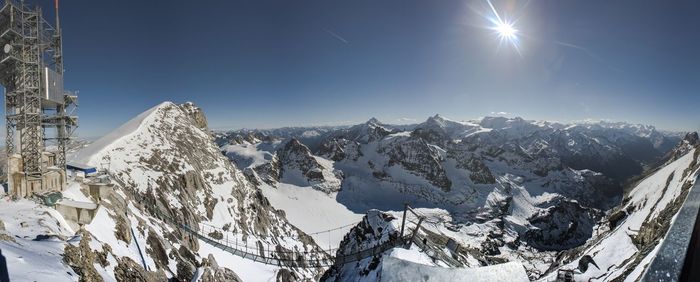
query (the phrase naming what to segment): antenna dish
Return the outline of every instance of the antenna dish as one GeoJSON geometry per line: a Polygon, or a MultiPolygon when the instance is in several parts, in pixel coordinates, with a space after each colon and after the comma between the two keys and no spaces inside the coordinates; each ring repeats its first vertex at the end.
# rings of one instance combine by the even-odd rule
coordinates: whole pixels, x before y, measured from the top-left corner
{"type": "Polygon", "coordinates": [[[8,44],[5,44],[3,50],[6,54],[11,52],[13,48],[12,45],[8,44]]]}

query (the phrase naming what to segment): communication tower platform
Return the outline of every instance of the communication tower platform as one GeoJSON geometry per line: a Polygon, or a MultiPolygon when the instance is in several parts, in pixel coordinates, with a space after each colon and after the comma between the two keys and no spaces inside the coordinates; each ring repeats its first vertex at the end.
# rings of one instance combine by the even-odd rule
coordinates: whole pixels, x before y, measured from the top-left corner
{"type": "Polygon", "coordinates": [[[0,60],[0,83],[5,89],[5,107],[6,123],[7,181],[11,195],[22,198],[38,193],[56,190],[61,191],[66,187],[66,145],[77,125],[77,117],[72,114],[77,106],[77,96],[64,90],[63,73],[62,38],[58,11],[58,0],[55,0],[55,26],[45,20],[41,7],[33,6],[19,0],[0,0],[0,60]]]}

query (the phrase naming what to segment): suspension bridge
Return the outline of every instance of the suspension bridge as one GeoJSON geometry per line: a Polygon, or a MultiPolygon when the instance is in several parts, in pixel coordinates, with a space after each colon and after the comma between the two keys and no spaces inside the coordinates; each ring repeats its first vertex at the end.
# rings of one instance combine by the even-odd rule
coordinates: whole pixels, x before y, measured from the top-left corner
{"type": "MultiPolygon", "coordinates": [[[[231,231],[204,223],[200,223],[195,227],[187,225],[163,212],[159,209],[155,203],[143,203],[139,202],[142,208],[157,218],[208,244],[239,257],[256,262],[270,265],[309,268],[324,268],[336,265],[341,265],[375,256],[396,247],[409,247],[414,243],[425,252],[429,247],[424,240],[420,238],[419,231],[425,217],[406,205],[403,214],[400,234],[389,240],[380,243],[368,248],[350,253],[340,253],[337,248],[319,249],[308,251],[301,251],[271,248],[269,244],[257,241],[255,246],[250,246],[246,240],[238,239],[237,235],[231,240],[228,235],[231,231]],[[407,216],[413,215],[418,218],[418,222],[407,220],[407,216]],[[407,230],[406,222],[414,223],[412,230],[407,230]]],[[[440,251],[434,251],[428,256],[443,261],[451,266],[458,266],[462,264],[440,251]]],[[[110,178],[122,187],[124,191],[130,194],[136,199],[144,198],[118,178],[110,174],[110,178]]],[[[358,224],[354,223],[346,225],[312,233],[306,235],[314,235],[343,229],[358,224]]]]}

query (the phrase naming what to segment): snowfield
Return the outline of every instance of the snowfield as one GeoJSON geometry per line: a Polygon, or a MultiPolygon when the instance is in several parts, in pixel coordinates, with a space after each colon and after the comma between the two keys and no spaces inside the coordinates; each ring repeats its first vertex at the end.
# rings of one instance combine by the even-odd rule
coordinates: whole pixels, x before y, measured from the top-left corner
{"type": "MultiPolygon", "coordinates": [[[[82,278],[111,281],[151,280],[207,281],[211,277],[248,281],[503,281],[553,281],[558,270],[576,270],[579,260],[588,254],[600,267],[576,272],[576,281],[638,280],[655,255],[689,187],[700,173],[698,146],[690,137],[669,153],[669,161],[652,171],[620,197],[605,190],[611,182],[605,173],[585,167],[568,167],[565,157],[594,156],[594,160],[610,160],[617,165],[623,147],[631,144],[653,149],[670,141],[652,127],[612,123],[587,123],[571,125],[500,118],[484,118],[478,121],[458,122],[437,115],[416,126],[390,126],[373,119],[362,125],[334,128],[294,128],[268,131],[290,135],[280,138],[251,131],[227,140],[214,140],[198,107],[165,102],[145,111],[106,136],[77,151],[71,161],[100,168],[112,184],[97,197],[86,194],[78,178],[70,178],[62,201],[82,209],[96,208],[92,222],[81,226],[64,218],[58,211],[29,200],[0,199],[0,249],[6,258],[12,281],[78,281],[82,278]],[[346,264],[315,268],[290,262],[301,257],[329,261],[329,255],[347,258],[367,250],[382,250],[346,264]],[[282,265],[269,265],[231,254],[231,245],[265,256],[290,256],[282,265]],[[404,237],[400,237],[403,208],[407,202],[418,215],[407,213],[404,237]]],[[[649,159],[633,159],[633,165],[650,164],[649,159]]]]}
{"type": "Polygon", "coordinates": [[[363,215],[354,213],[341,204],[336,201],[334,194],[329,195],[320,191],[306,187],[302,187],[291,184],[281,183],[276,187],[270,187],[268,184],[262,187],[263,194],[268,198],[273,206],[284,211],[288,220],[294,225],[306,233],[311,235],[318,244],[325,249],[336,249],[345,235],[356,223],[360,221],[363,215]],[[339,228],[337,227],[343,227],[338,229],[327,232],[320,232],[322,231],[339,228]]]}
{"type": "MultiPolygon", "coordinates": [[[[0,228],[0,236],[8,236],[0,238],[0,250],[5,258],[11,281],[78,281],[80,276],[62,262],[62,256],[65,245],[77,240],[73,238],[74,232],[59,213],[52,209],[28,200],[12,201],[3,197],[0,201],[0,220],[5,228],[0,228]],[[36,240],[38,235],[46,235],[51,236],[45,239],[36,240]]],[[[77,241],[81,240],[78,236],[77,241]]]]}
{"type": "Polygon", "coordinates": [[[504,281],[521,282],[525,282],[530,281],[522,264],[516,262],[512,262],[476,268],[452,268],[448,269],[426,265],[392,257],[384,258],[380,279],[384,282],[423,281],[453,281],[476,282],[504,281]]]}

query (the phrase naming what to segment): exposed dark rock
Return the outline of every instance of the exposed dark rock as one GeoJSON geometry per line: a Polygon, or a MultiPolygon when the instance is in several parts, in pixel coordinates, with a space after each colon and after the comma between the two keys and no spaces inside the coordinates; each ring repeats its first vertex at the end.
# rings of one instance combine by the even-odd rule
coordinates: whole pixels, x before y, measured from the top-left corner
{"type": "Polygon", "coordinates": [[[181,281],[191,281],[194,274],[195,269],[196,270],[195,266],[187,262],[183,261],[178,261],[178,262],[176,266],[177,270],[176,274],[176,278],[180,280],[181,281]]]}
{"type": "Polygon", "coordinates": [[[117,259],[118,263],[114,270],[116,281],[133,282],[146,282],[167,281],[167,277],[165,275],[162,271],[154,272],[149,272],[144,270],[143,267],[128,257],[125,257],[117,259]]]}
{"type": "Polygon", "coordinates": [[[529,219],[534,228],[527,231],[524,237],[525,241],[530,245],[541,250],[561,250],[573,248],[583,244],[592,236],[594,226],[603,215],[603,213],[594,209],[583,207],[578,202],[568,201],[561,201],[561,202],[549,208],[544,212],[536,215],[529,219]]]}
{"type": "Polygon", "coordinates": [[[202,109],[196,106],[191,102],[187,102],[179,106],[189,115],[189,116],[193,121],[194,124],[198,127],[203,130],[207,130],[208,128],[208,124],[207,119],[202,109]]]}
{"type": "Polygon", "coordinates": [[[168,258],[167,253],[164,247],[159,238],[155,236],[155,232],[149,232],[148,236],[147,241],[146,253],[150,255],[154,260],[157,266],[162,269],[167,269],[168,265],[168,258]]]}
{"type": "Polygon", "coordinates": [[[127,220],[124,216],[120,215],[116,215],[115,218],[116,218],[115,237],[119,240],[126,242],[128,244],[130,244],[131,240],[131,227],[127,220]]]}
{"type": "Polygon", "coordinates": [[[102,281],[102,277],[98,273],[94,266],[96,259],[96,255],[90,247],[91,236],[89,232],[82,230],[76,233],[82,237],[77,247],[71,244],[66,244],[64,251],[64,256],[63,261],[73,269],[80,277],[80,281],[83,282],[102,281]]]}
{"type": "Polygon", "coordinates": [[[291,282],[300,281],[300,278],[294,273],[286,269],[280,269],[277,274],[276,281],[279,282],[291,282]]]}
{"type": "Polygon", "coordinates": [[[202,282],[240,282],[242,281],[235,272],[227,268],[219,267],[219,266],[214,257],[210,254],[207,258],[203,259],[202,266],[204,269],[202,274],[200,278],[202,282]]]}
{"type": "Polygon", "coordinates": [[[489,168],[480,160],[476,158],[471,158],[467,160],[459,160],[458,163],[459,167],[466,169],[470,171],[470,178],[474,183],[479,184],[494,184],[496,181],[489,168]]]}
{"type": "Polygon", "coordinates": [[[389,166],[398,164],[408,171],[419,176],[423,177],[431,183],[445,192],[450,191],[452,183],[448,177],[446,172],[442,164],[443,159],[438,149],[428,144],[425,140],[418,138],[396,138],[390,142],[384,143],[378,148],[378,152],[386,154],[389,158],[389,166]]]}

